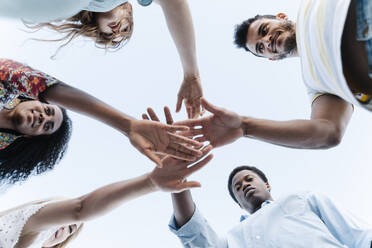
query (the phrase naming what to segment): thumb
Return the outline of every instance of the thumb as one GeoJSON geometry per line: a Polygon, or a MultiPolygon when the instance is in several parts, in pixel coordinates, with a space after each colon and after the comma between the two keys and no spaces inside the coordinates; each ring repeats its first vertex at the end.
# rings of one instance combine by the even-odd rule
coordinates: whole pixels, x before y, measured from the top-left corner
{"type": "Polygon", "coordinates": [[[176,112],[179,112],[181,109],[183,98],[181,95],[178,95],[176,107],[176,112]]]}
{"type": "Polygon", "coordinates": [[[154,153],[150,150],[146,149],[145,149],[143,153],[151,160],[156,163],[157,167],[162,168],[162,160],[154,153]]]}
{"type": "Polygon", "coordinates": [[[210,112],[214,114],[217,114],[221,112],[220,108],[217,107],[208,102],[205,98],[201,98],[201,102],[203,107],[210,112]]]}
{"type": "Polygon", "coordinates": [[[178,192],[180,192],[193,188],[201,187],[201,184],[199,182],[195,181],[187,181],[185,182],[180,184],[177,188],[178,192]]]}

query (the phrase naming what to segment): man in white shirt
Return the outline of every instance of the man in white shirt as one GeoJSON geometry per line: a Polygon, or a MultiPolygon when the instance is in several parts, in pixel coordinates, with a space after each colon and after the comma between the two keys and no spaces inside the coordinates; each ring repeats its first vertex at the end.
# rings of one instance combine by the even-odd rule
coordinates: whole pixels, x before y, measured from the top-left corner
{"type": "Polygon", "coordinates": [[[196,140],[202,141],[209,140],[214,147],[224,145],[232,142],[238,138],[244,136],[287,147],[313,149],[334,147],[340,143],[353,111],[353,105],[359,105],[372,111],[372,80],[369,76],[372,66],[372,0],[303,0],[300,7],[296,24],[288,20],[285,14],[257,16],[247,20],[236,27],[235,36],[235,44],[257,56],[274,60],[292,57],[300,57],[302,66],[303,77],[310,96],[312,110],[310,118],[306,120],[272,121],[249,117],[242,117],[221,108],[215,107],[204,100],[204,106],[215,115],[196,120],[185,121],[178,123],[188,125],[192,129],[184,135],[203,135],[196,140]],[[202,125],[202,129],[195,128],[202,125]]]}
{"type": "Polygon", "coordinates": [[[271,187],[264,173],[255,167],[249,166],[240,166],[233,170],[229,176],[228,185],[229,192],[233,199],[243,209],[251,215],[243,217],[240,223],[223,236],[217,234],[203,217],[193,201],[189,190],[181,193],[172,194],[174,214],[169,225],[171,231],[178,236],[184,247],[241,248],[265,248],[269,247],[298,248],[329,248],[333,247],[368,248],[372,247],[372,231],[371,227],[364,226],[354,218],[343,211],[327,197],[310,192],[303,192],[287,196],[274,201],[270,191],[271,187]]]}

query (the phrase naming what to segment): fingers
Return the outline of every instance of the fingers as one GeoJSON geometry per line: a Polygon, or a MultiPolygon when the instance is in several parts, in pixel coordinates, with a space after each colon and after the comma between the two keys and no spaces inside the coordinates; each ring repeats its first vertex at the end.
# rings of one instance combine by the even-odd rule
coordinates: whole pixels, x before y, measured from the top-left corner
{"type": "Polygon", "coordinates": [[[209,145],[205,147],[200,151],[202,152],[202,156],[204,156],[210,152],[213,148],[213,146],[211,145],[209,145]]]}
{"type": "Polygon", "coordinates": [[[184,131],[190,130],[189,129],[189,127],[182,125],[166,125],[165,127],[168,132],[184,131]]]}
{"type": "Polygon", "coordinates": [[[179,160],[192,162],[196,160],[200,155],[190,155],[192,154],[182,152],[175,149],[171,147],[170,147],[165,150],[165,153],[171,157],[179,160]]]}
{"type": "Polygon", "coordinates": [[[192,148],[189,146],[187,146],[175,143],[172,143],[167,147],[174,150],[178,152],[184,153],[185,154],[194,156],[194,158],[199,157],[202,155],[202,152],[196,149],[192,148]]]}
{"type": "Polygon", "coordinates": [[[195,181],[193,181],[187,182],[189,181],[181,183],[177,187],[177,192],[180,192],[193,188],[201,187],[201,184],[199,182],[195,181]]]}
{"type": "Polygon", "coordinates": [[[187,127],[202,126],[204,124],[205,120],[205,118],[209,118],[207,117],[206,117],[202,119],[194,119],[186,120],[174,123],[174,125],[189,126],[187,127]]]}
{"type": "Polygon", "coordinates": [[[202,143],[203,142],[209,141],[208,140],[206,136],[200,136],[202,137],[198,137],[193,140],[195,140],[202,143]]]}
{"type": "Polygon", "coordinates": [[[168,125],[172,125],[174,121],[173,122],[173,118],[171,114],[170,110],[166,105],[164,108],[164,113],[166,118],[166,122],[168,125]]]}
{"type": "Polygon", "coordinates": [[[185,176],[188,176],[198,170],[205,166],[206,164],[210,162],[213,157],[213,154],[208,155],[206,158],[205,158],[194,165],[188,168],[187,171],[187,175],[185,176]]]}
{"type": "Polygon", "coordinates": [[[147,110],[148,114],[153,122],[154,121],[160,122],[160,121],[156,114],[152,108],[148,108],[147,110]]]}
{"type": "Polygon", "coordinates": [[[149,159],[156,163],[157,167],[162,168],[162,162],[160,158],[154,153],[152,151],[145,149],[143,152],[149,159]]]}
{"type": "Polygon", "coordinates": [[[176,112],[179,112],[181,108],[183,99],[184,98],[180,95],[178,95],[177,103],[176,108],[176,112]]]}
{"type": "Polygon", "coordinates": [[[201,98],[201,103],[204,108],[205,106],[205,109],[212,113],[217,114],[221,112],[221,109],[215,106],[208,102],[205,98],[201,98]]]}
{"type": "Polygon", "coordinates": [[[149,120],[149,118],[146,114],[142,114],[142,119],[145,120],[149,120]]]}
{"type": "Polygon", "coordinates": [[[179,135],[187,137],[192,137],[203,134],[203,129],[199,128],[201,129],[190,129],[190,130],[177,133],[179,135]]]}
{"type": "MultiPolygon", "coordinates": [[[[170,143],[183,143],[189,145],[191,145],[197,147],[201,147],[203,144],[194,140],[178,135],[170,133],[169,132],[170,143]]],[[[189,149],[191,149],[190,147],[189,149]]]]}

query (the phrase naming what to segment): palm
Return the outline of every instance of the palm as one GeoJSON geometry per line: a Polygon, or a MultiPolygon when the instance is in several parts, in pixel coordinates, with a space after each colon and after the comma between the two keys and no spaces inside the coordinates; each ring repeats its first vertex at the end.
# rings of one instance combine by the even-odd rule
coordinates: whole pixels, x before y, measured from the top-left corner
{"type": "Polygon", "coordinates": [[[181,109],[182,101],[185,100],[185,104],[187,112],[189,118],[197,118],[201,113],[200,109],[201,107],[201,97],[203,96],[202,89],[199,77],[188,77],[190,78],[185,78],[178,93],[178,98],[176,111],[178,112],[181,109]]]}
{"type": "Polygon", "coordinates": [[[243,132],[241,127],[242,123],[241,117],[235,113],[224,109],[216,107],[209,103],[204,99],[202,99],[202,103],[205,108],[212,113],[212,115],[198,120],[187,120],[176,123],[180,125],[185,125],[191,128],[189,131],[182,132],[181,134],[187,137],[191,137],[200,136],[194,139],[201,142],[209,141],[212,146],[216,147],[224,145],[231,143],[243,135],[243,132]],[[196,128],[200,126],[203,128],[196,128]]]}
{"type": "MultiPolygon", "coordinates": [[[[150,178],[153,184],[158,188],[163,191],[170,192],[180,192],[193,187],[200,187],[200,183],[194,181],[186,182],[186,178],[191,174],[198,170],[208,163],[212,159],[212,155],[210,155],[201,160],[196,164],[189,166],[195,162],[193,162],[175,159],[168,156],[163,159],[163,168],[155,168],[150,175],[150,178]]],[[[210,152],[213,146],[208,146],[204,148],[203,147],[202,152],[203,156],[210,152]]]]}
{"type": "Polygon", "coordinates": [[[131,143],[142,153],[144,154],[160,166],[162,165],[160,158],[155,154],[160,154],[169,155],[176,158],[192,161],[202,154],[201,152],[191,147],[199,147],[203,145],[196,141],[195,141],[173,133],[177,131],[187,130],[187,127],[166,125],[161,123],[144,120],[139,121],[137,120],[132,123],[130,131],[128,135],[131,143]]]}
{"type": "Polygon", "coordinates": [[[242,122],[240,117],[235,113],[224,110],[224,114],[213,114],[212,116],[206,117],[208,118],[203,126],[204,136],[206,136],[206,139],[209,140],[212,146],[216,147],[224,145],[231,143],[237,139],[242,136],[241,125],[242,122]]]}

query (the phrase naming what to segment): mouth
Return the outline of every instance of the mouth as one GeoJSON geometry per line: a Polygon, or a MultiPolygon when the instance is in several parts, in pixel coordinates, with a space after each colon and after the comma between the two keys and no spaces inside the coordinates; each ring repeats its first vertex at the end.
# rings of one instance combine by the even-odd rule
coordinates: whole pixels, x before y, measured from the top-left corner
{"type": "Polygon", "coordinates": [[[277,43],[278,37],[279,37],[281,33],[279,32],[278,31],[272,40],[271,46],[272,48],[272,52],[274,53],[278,53],[277,48],[277,43]]]}
{"type": "Polygon", "coordinates": [[[249,198],[254,192],[255,188],[253,187],[248,187],[244,190],[244,194],[246,198],[249,198]]]}
{"type": "Polygon", "coordinates": [[[111,23],[108,25],[113,31],[118,29],[120,25],[120,22],[114,22],[112,23],[111,23]]]}

